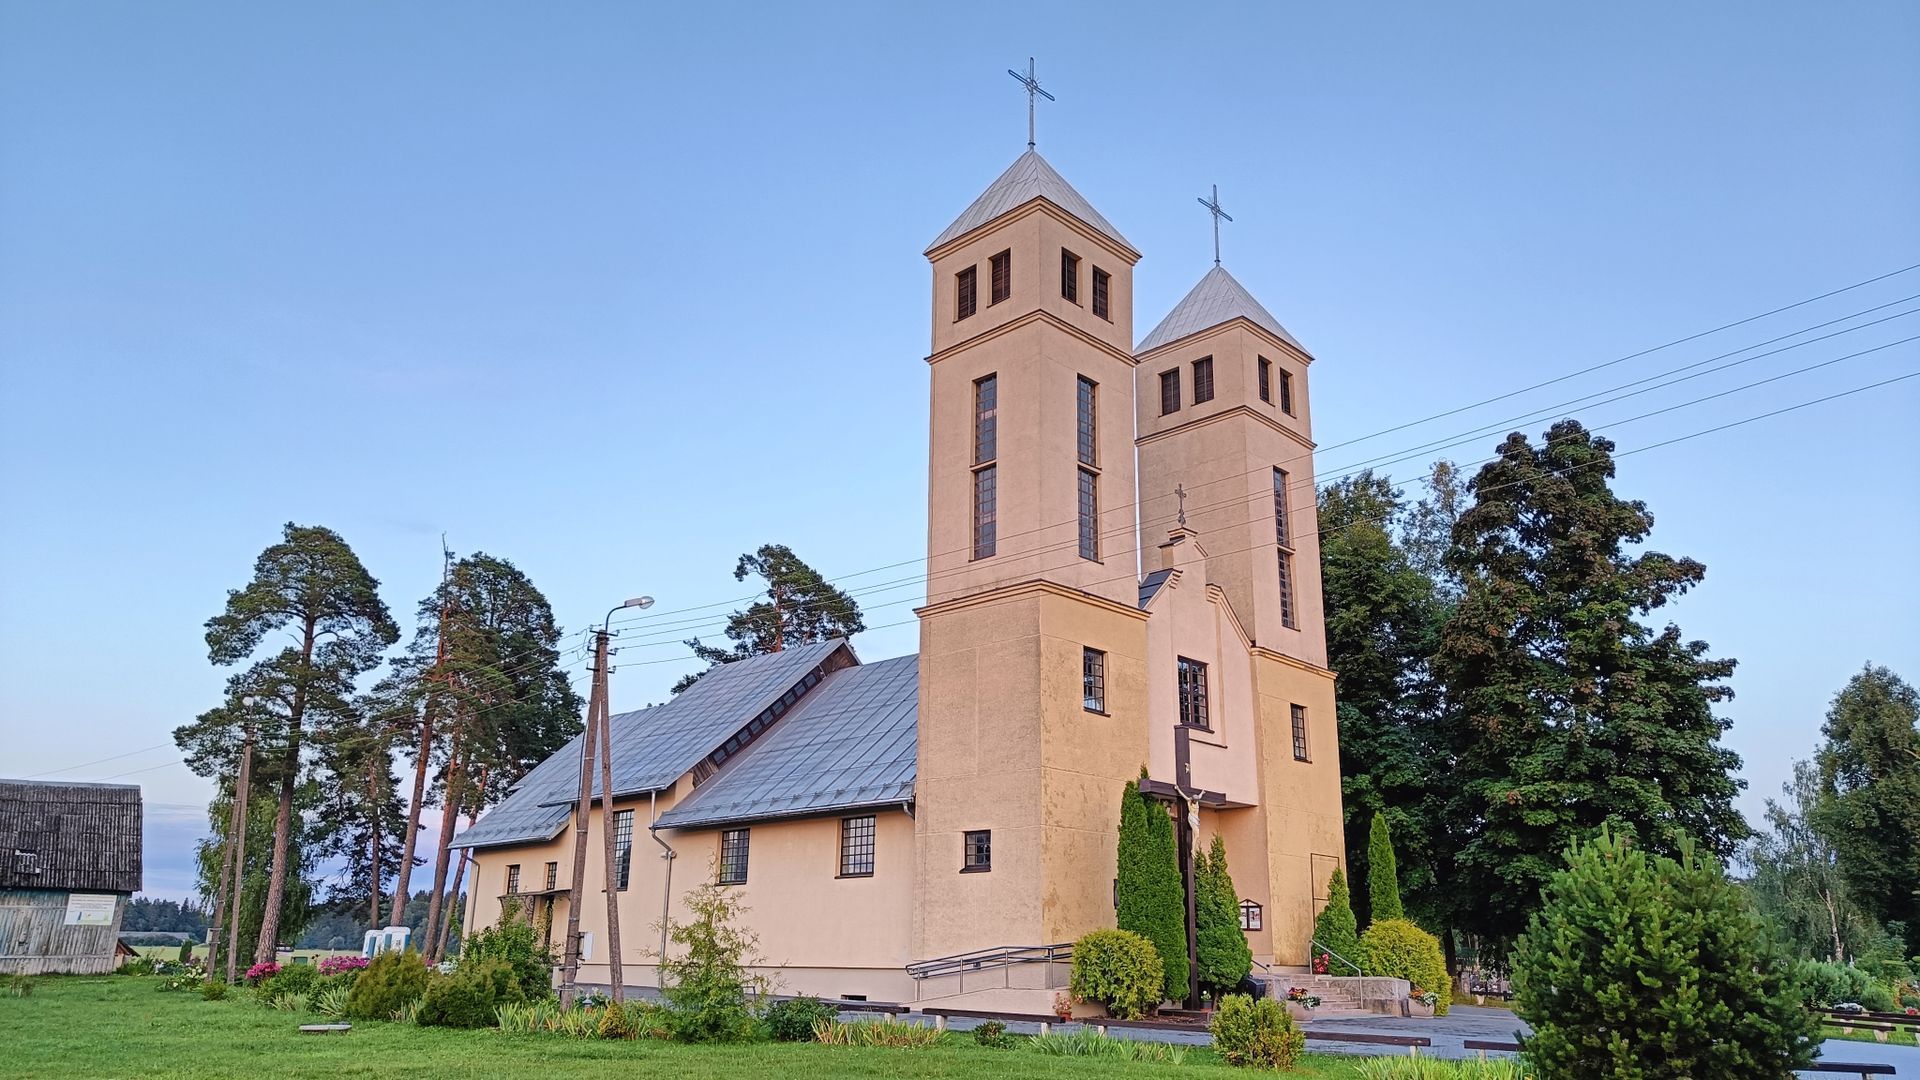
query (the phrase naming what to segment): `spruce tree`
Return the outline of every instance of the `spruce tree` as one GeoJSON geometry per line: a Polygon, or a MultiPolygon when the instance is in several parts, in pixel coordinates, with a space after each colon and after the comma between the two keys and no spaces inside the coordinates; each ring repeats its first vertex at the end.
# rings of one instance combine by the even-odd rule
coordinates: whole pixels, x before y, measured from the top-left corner
{"type": "Polygon", "coordinates": [[[1384,813],[1376,813],[1372,820],[1368,849],[1368,886],[1370,910],[1370,923],[1405,918],[1399,887],[1396,862],[1388,824],[1384,813]]]}
{"type": "Polygon", "coordinates": [[[1790,959],[1712,858],[1696,854],[1692,840],[1682,840],[1678,860],[1649,854],[1631,840],[1602,829],[1598,837],[1567,852],[1564,869],[1553,875],[1512,957],[1516,1012],[1534,1031],[1523,1043],[1525,1056],[1541,1080],[1786,1080],[1811,1061],[1818,1046],[1818,1019],[1803,1006],[1790,959]]]}
{"type": "MultiPolygon", "coordinates": [[[[1358,963],[1358,937],[1356,921],[1351,907],[1349,889],[1344,871],[1337,866],[1333,871],[1328,885],[1329,899],[1316,919],[1314,933],[1315,951],[1326,951],[1350,963],[1358,963]]],[[[1329,974],[1352,974],[1336,959],[1329,970],[1329,974]],[[1344,970],[1334,970],[1335,966],[1344,970]]]]}
{"type": "Polygon", "coordinates": [[[1185,897],[1178,860],[1173,822],[1164,808],[1141,794],[1136,783],[1129,782],[1124,789],[1118,848],[1116,893],[1118,928],[1139,933],[1153,943],[1162,960],[1166,1000],[1184,999],[1188,989],[1188,962],[1185,926],[1185,897]]]}
{"type": "Polygon", "coordinates": [[[1238,986],[1251,970],[1252,957],[1244,932],[1240,927],[1237,891],[1231,879],[1223,838],[1216,834],[1212,839],[1209,850],[1196,855],[1197,945],[1201,984],[1216,999],[1238,986]]]}

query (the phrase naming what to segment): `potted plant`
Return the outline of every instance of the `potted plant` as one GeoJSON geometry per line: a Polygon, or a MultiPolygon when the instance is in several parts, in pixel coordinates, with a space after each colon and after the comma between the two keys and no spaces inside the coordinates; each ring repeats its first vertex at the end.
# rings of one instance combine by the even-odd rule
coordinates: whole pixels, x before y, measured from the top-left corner
{"type": "Polygon", "coordinates": [[[1072,1022],[1073,1017],[1073,1001],[1070,995],[1064,991],[1056,994],[1053,1003],[1053,1011],[1062,1023],[1072,1022]]]}
{"type": "Polygon", "coordinates": [[[1291,987],[1287,993],[1285,999],[1289,1014],[1297,1021],[1304,1021],[1310,1019],[1310,1011],[1321,1003],[1321,999],[1303,987],[1291,987]]]}
{"type": "Polygon", "coordinates": [[[1325,975],[1329,973],[1330,955],[1323,951],[1312,955],[1312,973],[1318,975],[1325,975]]]}
{"type": "Polygon", "coordinates": [[[1437,992],[1425,990],[1417,986],[1412,988],[1408,999],[1409,1015],[1415,1017],[1421,1017],[1430,1018],[1434,1016],[1439,996],[1437,992]]]}

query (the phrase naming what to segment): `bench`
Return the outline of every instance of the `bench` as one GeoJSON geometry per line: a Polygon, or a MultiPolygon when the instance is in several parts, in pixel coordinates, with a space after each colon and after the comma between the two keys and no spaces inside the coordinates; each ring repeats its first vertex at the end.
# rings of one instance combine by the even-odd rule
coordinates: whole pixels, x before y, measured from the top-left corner
{"type": "Polygon", "coordinates": [[[849,1012],[856,1013],[865,1012],[896,1015],[904,1014],[911,1011],[910,1007],[902,1004],[842,999],[822,999],[822,1003],[840,1012],[849,1012]]]}
{"type": "Polygon", "coordinates": [[[1039,1024],[1041,1035],[1050,1033],[1052,1025],[1063,1022],[1059,1016],[1052,1014],[1031,1014],[938,1007],[920,1009],[921,1014],[934,1017],[936,1030],[946,1031],[949,1018],[965,1018],[989,1020],[1004,1022],[1026,1022],[1039,1024]]]}
{"type": "Polygon", "coordinates": [[[343,1034],[351,1031],[351,1025],[346,1023],[324,1023],[318,1024],[300,1025],[299,1032],[306,1034],[332,1034],[336,1033],[343,1034]]]}
{"type": "Polygon", "coordinates": [[[1824,1016],[1819,1019],[1823,1026],[1835,1028],[1845,1031],[1860,1031],[1873,1033],[1877,1042],[1886,1043],[1889,1034],[1897,1028],[1891,1023],[1844,1019],[1832,1016],[1824,1016]]]}
{"type": "Polygon", "coordinates": [[[1308,1040],[1393,1046],[1407,1048],[1410,1056],[1418,1056],[1421,1047],[1432,1048],[1432,1039],[1425,1036],[1404,1036],[1379,1033],[1343,1032],[1308,1030],[1303,1033],[1308,1040]]]}
{"type": "Polygon", "coordinates": [[[1845,1011],[1824,1007],[1815,1007],[1812,1011],[1824,1017],[1831,1017],[1858,1022],[1869,1022],[1886,1023],[1912,1030],[1920,1030],[1920,1016],[1901,1013],[1866,1011],[1845,1011]]]}

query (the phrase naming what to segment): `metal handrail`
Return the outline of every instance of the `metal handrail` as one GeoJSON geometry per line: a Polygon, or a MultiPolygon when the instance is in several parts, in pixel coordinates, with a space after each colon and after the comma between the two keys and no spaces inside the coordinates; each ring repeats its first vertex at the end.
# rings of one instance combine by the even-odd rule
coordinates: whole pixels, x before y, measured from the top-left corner
{"type": "Polygon", "coordinates": [[[1023,964],[1071,962],[1072,942],[1038,946],[998,946],[914,963],[906,966],[907,973],[916,980],[1023,964]]]}
{"type": "Polygon", "coordinates": [[[1316,938],[1309,942],[1312,948],[1341,962],[1353,970],[1356,975],[1363,975],[1362,969],[1355,963],[1320,943],[1316,938]]]}

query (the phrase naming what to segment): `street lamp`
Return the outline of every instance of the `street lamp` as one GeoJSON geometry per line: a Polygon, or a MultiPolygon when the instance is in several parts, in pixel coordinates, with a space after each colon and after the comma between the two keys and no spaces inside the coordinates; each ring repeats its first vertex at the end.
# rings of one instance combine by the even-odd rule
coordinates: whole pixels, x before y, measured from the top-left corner
{"type": "Polygon", "coordinates": [[[610,629],[610,621],[613,614],[619,611],[627,609],[643,609],[650,608],[654,603],[654,599],[650,596],[641,596],[629,599],[610,609],[602,626],[610,629]]]}

